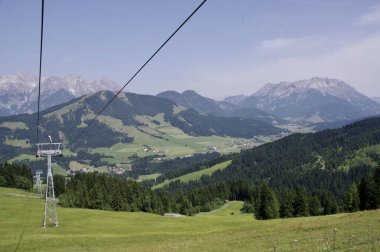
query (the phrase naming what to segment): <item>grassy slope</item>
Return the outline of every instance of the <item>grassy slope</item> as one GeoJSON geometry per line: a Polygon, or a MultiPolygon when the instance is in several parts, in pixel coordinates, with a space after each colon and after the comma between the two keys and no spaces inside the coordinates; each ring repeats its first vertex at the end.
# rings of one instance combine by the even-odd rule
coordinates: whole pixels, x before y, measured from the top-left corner
{"type": "Polygon", "coordinates": [[[15,130],[16,129],[28,129],[27,125],[23,122],[5,122],[0,124],[0,127],[4,127],[15,130]]]}
{"type": "Polygon", "coordinates": [[[36,160],[36,157],[34,155],[24,154],[20,154],[20,155],[13,158],[7,161],[11,163],[15,161],[31,160],[35,161],[33,160],[36,160]]]}
{"type": "MultiPolygon", "coordinates": [[[[243,140],[242,139],[226,137],[213,136],[201,137],[196,137],[185,134],[182,130],[174,127],[169,123],[165,121],[162,114],[159,114],[153,117],[145,116],[136,116],[137,120],[146,125],[147,126],[124,126],[120,120],[111,119],[106,117],[101,117],[101,121],[117,131],[122,132],[134,137],[134,142],[126,144],[120,143],[115,145],[110,148],[96,148],[92,150],[92,152],[99,153],[114,157],[113,160],[108,159],[107,161],[118,163],[119,161],[127,162],[129,157],[136,155],[140,157],[155,155],[153,152],[144,152],[143,147],[148,146],[154,150],[163,152],[167,156],[172,158],[190,155],[196,153],[205,152],[209,151],[207,147],[210,146],[216,147],[218,152],[225,153],[235,152],[241,149],[238,147],[230,147],[224,144],[227,142],[243,140]],[[159,125],[152,122],[154,121],[160,121],[159,125]]],[[[251,145],[255,145],[255,143],[251,143],[251,145]]]]}
{"type": "Polygon", "coordinates": [[[26,140],[10,139],[6,138],[6,141],[4,143],[8,145],[12,145],[11,146],[24,148],[31,147],[31,144],[26,142],[26,140]]]}
{"type": "MultiPolygon", "coordinates": [[[[211,136],[197,137],[186,134],[181,130],[173,126],[164,120],[164,114],[158,114],[154,117],[146,116],[136,116],[136,119],[146,126],[129,126],[123,125],[122,121],[108,116],[100,116],[98,120],[111,128],[115,131],[124,133],[134,137],[134,143],[118,143],[109,148],[94,148],[90,152],[104,154],[112,157],[102,159],[112,164],[129,163],[132,155],[143,157],[157,154],[152,151],[146,153],[143,149],[147,146],[158,152],[165,155],[170,158],[181,157],[198,153],[204,153],[209,151],[209,147],[221,153],[228,153],[240,151],[241,147],[256,146],[264,141],[267,142],[272,140],[268,137],[262,137],[255,140],[247,141],[246,139],[215,136],[211,136]],[[228,146],[225,142],[237,142],[243,142],[238,146],[228,146]]],[[[6,139],[5,144],[15,146],[27,147],[31,145],[26,144],[25,139],[15,140],[6,139]]],[[[13,129],[19,128],[21,129],[27,126],[20,122],[15,123],[11,122],[7,122],[0,125],[1,126],[13,129]]],[[[29,156],[21,155],[10,160],[28,160],[29,156]]],[[[64,148],[64,156],[75,155],[64,148]]],[[[55,112],[62,121],[60,114],[67,110],[66,106],[64,111],[55,112]]]]}
{"type": "Polygon", "coordinates": [[[61,227],[55,228],[40,228],[43,212],[43,200],[11,196],[6,194],[10,192],[19,194],[24,192],[13,189],[0,188],[0,251],[134,251],[273,251],[273,246],[277,244],[277,251],[321,251],[325,247],[328,252],[333,245],[334,235],[333,229],[337,228],[335,247],[340,251],[355,247],[357,251],[380,251],[380,239],[379,235],[380,227],[380,210],[330,216],[260,221],[254,220],[251,215],[240,214],[236,213],[242,202],[230,202],[221,209],[208,214],[204,214],[193,217],[166,217],[150,214],[100,211],[94,210],[57,208],[61,227]],[[349,244],[349,239],[353,234],[355,238],[349,244]],[[232,210],[235,214],[231,215],[232,210]]]}
{"type": "Polygon", "coordinates": [[[242,214],[240,211],[240,210],[243,206],[244,203],[240,201],[229,201],[220,208],[209,212],[204,212],[197,215],[199,216],[203,216],[207,215],[214,216],[227,216],[234,215],[243,216],[247,216],[247,214],[242,214]]]}
{"type": "Polygon", "coordinates": [[[188,182],[192,180],[196,180],[200,179],[203,175],[210,175],[216,171],[219,170],[226,168],[227,166],[231,164],[232,161],[230,160],[219,164],[217,164],[209,168],[194,172],[169,180],[168,180],[153,187],[154,189],[163,187],[163,186],[167,185],[172,182],[179,180],[180,180],[180,182],[184,183],[188,182]]]}
{"type": "Polygon", "coordinates": [[[67,172],[64,168],[59,165],[55,163],[52,164],[53,174],[61,175],[66,176],[67,176],[68,173],[67,172]]]}
{"type": "Polygon", "coordinates": [[[346,159],[341,168],[345,170],[349,170],[351,167],[367,165],[374,167],[378,166],[377,165],[377,162],[371,158],[371,153],[375,153],[378,156],[380,156],[380,145],[374,145],[372,146],[368,146],[364,148],[357,150],[354,156],[351,158],[346,159]]]}
{"type": "Polygon", "coordinates": [[[139,176],[137,181],[141,181],[154,179],[160,176],[162,174],[158,173],[152,173],[154,174],[145,175],[141,175],[139,176]]]}

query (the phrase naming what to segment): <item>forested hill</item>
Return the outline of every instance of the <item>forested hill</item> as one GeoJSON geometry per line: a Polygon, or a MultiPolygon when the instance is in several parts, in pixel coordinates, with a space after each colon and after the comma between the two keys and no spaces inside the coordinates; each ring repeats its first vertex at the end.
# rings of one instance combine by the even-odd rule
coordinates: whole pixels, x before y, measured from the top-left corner
{"type": "MultiPolygon", "coordinates": [[[[158,125],[165,123],[191,136],[226,136],[248,138],[260,135],[274,135],[285,131],[259,120],[244,118],[230,118],[202,115],[194,110],[184,108],[167,99],[146,95],[141,95],[130,93],[121,93],[97,119],[80,138],[76,140],[75,145],[70,145],[78,135],[92,120],[95,116],[113,97],[115,93],[108,91],[102,91],[93,95],[85,96],[46,110],[40,113],[40,126],[42,141],[47,141],[47,136],[51,135],[55,141],[62,141],[73,150],[80,148],[110,147],[118,143],[130,143],[134,141],[134,137],[131,133],[131,126],[153,137],[160,137],[153,134],[148,125],[158,125]]],[[[29,115],[25,114],[0,118],[0,160],[4,161],[19,153],[27,153],[29,144],[35,142],[36,136],[36,114],[29,115]],[[23,149],[15,146],[19,141],[25,145],[23,149]]],[[[32,146],[28,152],[33,153],[32,146]]]]}
{"type": "Polygon", "coordinates": [[[224,170],[215,172],[212,176],[202,177],[200,181],[185,184],[173,183],[166,189],[172,192],[187,191],[206,186],[215,187],[232,183],[257,185],[266,180],[272,188],[289,188],[304,187],[309,191],[327,190],[341,198],[351,183],[357,181],[373,170],[380,162],[380,125],[380,118],[378,117],[357,122],[338,129],[324,131],[312,134],[295,134],[273,142],[243,152],[235,157],[231,165],[224,170]]]}

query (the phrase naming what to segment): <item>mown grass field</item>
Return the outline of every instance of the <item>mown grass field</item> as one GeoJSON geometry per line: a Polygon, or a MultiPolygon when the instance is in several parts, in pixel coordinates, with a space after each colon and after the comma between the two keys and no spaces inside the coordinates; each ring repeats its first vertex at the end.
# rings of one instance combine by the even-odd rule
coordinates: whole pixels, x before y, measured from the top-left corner
{"type": "Polygon", "coordinates": [[[34,155],[24,154],[20,154],[20,155],[13,158],[7,161],[11,163],[17,161],[31,160],[35,161],[33,160],[36,160],[36,157],[34,155]]]}
{"type": "Polygon", "coordinates": [[[224,169],[231,164],[232,161],[230,160],[215,165],[209,168],[208,168],[198,171],[186,174],[177,178],[165,181],[153,187],[153,189],[160,188],[170,183],[178,180],[183,183],[186,183],[193,180],[198,180],[204,175],[212,175],[215,171],[224,169]]]}
{"type": "Polygon", "coordinates": [[[67,172],[64,168],[59,165],[55,163],[52,164],[53,174],[55,174],[65,176],[67,176],[68,173],[67,172]]]}
{"type": "Polygon", "coordinates": [[[154,179],[160,176],[162,174],[158,173],[152,173],[154,174],[144,175],[140,175],[139,174],[138,179],[137,181],[141,181],[154,179]]]}
{"type": "Polygon", "coordinates": [[[15,130],[16,129],[28,129],[27,125],[23,122],[5,122],[1,124],[0,123],[0,127],[4,127],[15,130]]]}
{"type": "Polygon", "coordinates": [[[238,213],[243,202],[229,202],[220,209],[193,217],[167,217],[143,213],[135,213],[115,212],[81,209],[58,208],[58,214],[60,223],[59,227],[42,228],[41,224],[43,212],[43,200],[34,198],[18,197],[7,193],[28,194],[19,190],[4,188],[0,188],[0,251],[380,251],[380,210],[328,216],[260,221],[256,220],[250,215],[238,213]]]}
{"type": "Polygon", "coordinates": [[[4,142],[5,144],[17,147],[26,148],[31,146],[31,144],[25,140],[10,139],[6,138],[5,142],[4,142]]]}

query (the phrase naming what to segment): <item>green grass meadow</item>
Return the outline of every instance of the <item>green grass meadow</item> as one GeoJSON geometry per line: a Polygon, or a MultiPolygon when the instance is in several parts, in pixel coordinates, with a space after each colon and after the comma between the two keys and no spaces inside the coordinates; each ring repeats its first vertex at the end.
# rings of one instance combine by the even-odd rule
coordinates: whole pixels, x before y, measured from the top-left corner
{"type": "Polygon", "coordinates": [[[152,173],[154,174],[144,175],[139,175],[137,181],[142,182],[140,181],[149,180],[155,179],[161,175],[160,173],[152,173]]]}
{"type": "MultiPolygon", "coordinates": [[[[111,164],[131,163],[132,156],[143,157],[157,155],[167,158],[185,157],[197,153],[205,153],[211,151],[216,151],[222,154],[234,152],[239,152],[241,148],[249,146],[255,146],[260,143],[272,140],[267,137],[261,137],[260,141],[256,142],[251,138],[252,142],[239,145],[227,145],[228,142],[234,142],[247,141],[247,139],[216,136],[192,136],[185,133],[180,129],[173,126],[164,120],[164,116],[162,113],[152,117],[148,116],[136,116],[136,120],[144,124],[143,126],[128,126],[123,124],[122,121],[108,116],[100,116],[98,120],[111,128],[116,132],[122,133],[134,138],[133,143],[115,143],[111,148],[99,147],[91,149],[90,152],[106,155],[102,160],[111,164]],[[147,146],[151,150],[143,151],[147,146]]],[[[25,139],[9,139],[7,137],[3,143],[7,145],[24,148],[32,146],[25,139]]],[[[0,127],[6,127],[12,129],[25,129],[26,125],[21,122],[5,122],[0,125],[0,127]]],[[[9,160],[9,162],[35,160],[34,155],[21,154],[9,160]]],[[[76,162],[71,162],[70,167],[73,171],[87,166],[76,162]]],[[[64,147],[63,154],[66,156],[76,156],[76,154],[64,147]]],[[[61,111],[57,113],[59,120],[63,120],[60,116],[61,111]]]]}
{"type": "Polygon", "coordinates": [[[0,127],[3,127],[15,130],[16,129],[28,129],[27,125],[23,122],[5,122],[1,124],[0,123],[0,127]]]}
{"type": "Polygon", "coordinates": [[[12,194],[33,195],[20,190],[5,188],[0,188],[0,251],[380,251],[380,210],[327,216],[260,221],[256,220],[249,214],[240,214],[239,210],[243,202],[229,202],[219,209],[208,213],[203,213],[193,217],[168,217],[138,212],[134,213],[65,208],[58,207],[59,227],[41,228],[44,203],[43,199],[16,196],[12,194]]]}
{"type": "Polygon", "coordinates": [[[136,155],[142,157],[157,155],[153,151],[147,152],[143,150],[146,146],[170,158],[181,157],[198,153],[203,153],[208,152],[210,147],[221,153],[228,153],[241,151],[239,146],[231,147],[224,144],[227,142],[239,141],[244,139],[227,137],[213,136],[191,136],[185,133],[164,120],[163,114],[159,114],[153,117],[145,116],[136,116],[136,120],[147,126],[125,126],[121,121],[104,116],[102,116],[100,120],[116,131],[126,133],[134,138],[133,143],[120,143],[116,144],[110,148],[96,148],[92,149],[92,153],[98,153],[113,157],[108,159],[104,158],[103,161],[114,163],[127,162],[132,155],[136,155]],[[159,121],[159,125],[152,122],[159,121]]]}
{"type": "Polygon", "coordinates": [[[198,171],[186,174],[187,175],[180,176],[180,177],[165,181],[153,187],[153,189],[161,188],[162,187],[169,184],[170,183],[178,180],[183,183],[186,183],[193,180],[198,180],[204,175],[212,175],[215,171],[224,169],[231,164],[232,160],[230,160],[215,165],[209,168],[208,168],[198,171]]]}

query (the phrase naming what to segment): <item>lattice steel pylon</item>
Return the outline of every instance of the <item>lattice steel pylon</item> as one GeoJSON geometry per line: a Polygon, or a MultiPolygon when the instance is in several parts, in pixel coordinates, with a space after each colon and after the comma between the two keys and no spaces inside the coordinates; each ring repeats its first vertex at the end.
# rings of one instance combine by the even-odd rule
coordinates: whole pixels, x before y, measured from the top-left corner
{"type": "Polygon", "coordinates": [[[46,187],[44,212],[43,227],[50,226],[54,226],[58,227],[58,220],[56,206],[56,202],[54,190],[54,186],[53,175],[51,165],[51,156],[62,156],[62,151],[61,149],[62,143],[37,143],[37,150],[36,157],[47,157],[47,176],[46,180],[47,182],[46,187]]]}
{"type": "Polygon", "coordinates": [[[36,176],[35,174],[36,182],[37,189],[38,195],[39,193],[42,198],[42,187],[41,174],[44,172],[41,170],[36,170],[36,176]]]}

